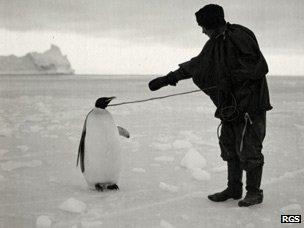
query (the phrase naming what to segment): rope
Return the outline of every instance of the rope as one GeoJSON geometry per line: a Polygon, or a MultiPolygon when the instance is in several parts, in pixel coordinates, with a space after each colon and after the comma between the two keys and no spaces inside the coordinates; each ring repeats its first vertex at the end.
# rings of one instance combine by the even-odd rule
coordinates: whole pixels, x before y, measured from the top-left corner
{"type": "MultiPolygon", "coordinates": [[[[147,99],[131,101],[123,102],[114,104],[110,104],[107,106],[116,106],[128,104],[138,103],[150,101],[160,99],[162,99],[170,97],[182,95],[198,92],[202,91],[201,89],[197,89],[199,90],[194,90],[186,92],[177,93],[164,96],[154,97],[147,99]]],[[[203,91],[207,90],[216,88],[216,86],[211,86],[213,87],[209,87],[205,89],[203,89],[203,91]]]]}
{"type": "Polygon", "coordinates": [[[246,112],[244,117],[245,121],[245,124],[243,129],[242,134],[240,145],[240,152],[242,152],[243,148],[243,144],[245,135],[248,122],[248,120],[251,126],[253,123],[251,119],[249,114],[246,112]]]}

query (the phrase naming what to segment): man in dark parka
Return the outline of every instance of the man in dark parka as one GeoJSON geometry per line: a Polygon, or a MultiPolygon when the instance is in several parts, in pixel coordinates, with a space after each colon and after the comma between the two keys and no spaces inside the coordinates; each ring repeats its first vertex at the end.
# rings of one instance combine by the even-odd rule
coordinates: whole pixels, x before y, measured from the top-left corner
{"type": "Polygon", "coordinates": [[[149,84],[150,90],[154,91],[168,85],[176,85],[178,81],[191,78],[196,85],[211,98],[216,107],[215,117],[221,120],[221,129],[219,138],[219,142],[221,151],[221,157],[227,162],[228,170],[228,186],[224,191],[207,196],[209,199],[216,202],[224,201],[228,199],[242,199],[242,171],[246,170],[246,196],[237,204],[240,206],[249,206],[263,202],[263,192],[260,188],[264,158],[262,152],[262,144],[266,131],[266,111],[273,109],[269,100],[269,93],[265,74],[268,74],[268,66],[260,50],[254,33],[247,28],[240,25],[227,23],[224,18],[224,12],[222,6],[211,4],[205,6],[195,14],[198,23],[202,28],[204,33],[210,38],[204,46],[200,54],[189,61],[179,65],[179,69],[164,76],[152,80],[149,84]]]}

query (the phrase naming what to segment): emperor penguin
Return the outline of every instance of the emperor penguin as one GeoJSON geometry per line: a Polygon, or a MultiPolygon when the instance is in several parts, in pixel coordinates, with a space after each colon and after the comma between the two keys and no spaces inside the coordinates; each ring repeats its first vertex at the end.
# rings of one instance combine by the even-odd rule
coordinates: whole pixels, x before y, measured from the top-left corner
{"type": "Polygon", "coordinates": [[[77,164],[80,162],[81,171],[89,187],[97,190],[98,191],[102,191],[106,189],[111,190],[118,190],[119,188],[117,184],[121,167],[121,148],[119,135],[129,138],[130,136],[128,131],[120,126],[116,126],[113,117],[106,109],[108,105],[114,97],[101,97],[95,101],[95,107],[88,113],[85,120],[78,151],[77,164]]]}

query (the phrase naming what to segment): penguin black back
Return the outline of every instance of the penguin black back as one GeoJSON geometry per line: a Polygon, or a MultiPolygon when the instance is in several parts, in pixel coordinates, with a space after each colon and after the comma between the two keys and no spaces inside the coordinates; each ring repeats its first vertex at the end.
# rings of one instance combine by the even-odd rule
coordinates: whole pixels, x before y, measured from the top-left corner
{"type": "Polygon", "coordinates": [[[98,98],[95,103],[95,107],[98,108],[105,109],[111,101],[112,100],[116,97],[100,97],[102,98],[98,98]]]}

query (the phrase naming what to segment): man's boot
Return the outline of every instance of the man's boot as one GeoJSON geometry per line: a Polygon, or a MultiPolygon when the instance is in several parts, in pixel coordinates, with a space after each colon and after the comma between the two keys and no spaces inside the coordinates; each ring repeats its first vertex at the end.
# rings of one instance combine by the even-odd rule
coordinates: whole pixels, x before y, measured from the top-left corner
{"type": "Polygon", "coordinates": [[[239,201],[238,204],[241,207],[247,207],[252,205],[259,204],[263,202],[263,190],[260,189],[261,180],[262,176],[262,166],[246,172],[246,188],[247,192],[245,197],[244,199],[239,201]]]}
{"type": "Polygon", "coordinates": [[[225,201],[231,198],[234,199],[238,199],[242,198],[242,169],[241,169],[239,160],[233,160],[227,162],[228,168],[228,186],[224,191],[210,195],[208,197],[211,201],[218,202],[220,202],[225,201]]]}

